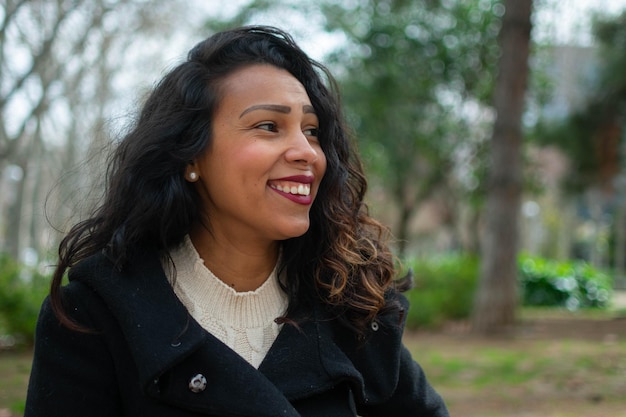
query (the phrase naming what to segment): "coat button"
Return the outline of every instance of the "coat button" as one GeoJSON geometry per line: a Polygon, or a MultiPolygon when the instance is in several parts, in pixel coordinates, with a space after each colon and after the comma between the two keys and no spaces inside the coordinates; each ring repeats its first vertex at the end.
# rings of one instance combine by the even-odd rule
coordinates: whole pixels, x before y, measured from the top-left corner
{"type": "Polygon", "coordinates": [[[206,387],[207,381],[205,377],[201,374],[198,374],[191,378],[191,379],[189,383],[189,388],[192,392],[197,393],[204,391],[206,387]]]}

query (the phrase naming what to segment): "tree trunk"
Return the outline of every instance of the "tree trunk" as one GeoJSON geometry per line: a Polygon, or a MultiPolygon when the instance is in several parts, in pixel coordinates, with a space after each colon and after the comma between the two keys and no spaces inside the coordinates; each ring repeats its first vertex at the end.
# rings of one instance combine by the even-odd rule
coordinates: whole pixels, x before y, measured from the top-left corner
{"type": "Polygon", "coordinates": [[[398,223],[398,227],[397,240],[398,247],[397,249],[398,255],[402,260],[406,256],[407,248],[409,241],[410,236],[409,227],[409,223],[413,210],[405,203],[400,205],[400,213],[398,223]]]}
{"type": "Polygon", "coordinates": [[[618,199],[618,206],[616,211],[615,230],[615,248],[614,250],[615,264],[614,268],[615,274],[614,288],[618,289],[626,290],[626,202],[623,197],[618,199]]]}
{"type": "Polygon", "coordinates": [[[11,197],[6,216],[5,246],[4,251],[15,260],[18,260],[20,255],[20,244],[22,217],[22,209],[24,201],[24,195],[26,183],[26,164],[20,164],[13,167],[19,174],[11,182],[11,197]]]}
{"type": "Polygon", "coordinates": [[[499,39],[501,54],[494,94],[494,106],[497,114],[492,135],[491,161],[487,192],[485,227],[481,250],[482,258],[479,287],[475,296],[472,324],[473,332],[485,334],[497,334],[514,324],[517,304],[517,259],[519,227],[518,220],[522,189],[522,118],[528,73],[528,62],[531,26],[532,0],[504,0],[505,12],[499,39]]]}

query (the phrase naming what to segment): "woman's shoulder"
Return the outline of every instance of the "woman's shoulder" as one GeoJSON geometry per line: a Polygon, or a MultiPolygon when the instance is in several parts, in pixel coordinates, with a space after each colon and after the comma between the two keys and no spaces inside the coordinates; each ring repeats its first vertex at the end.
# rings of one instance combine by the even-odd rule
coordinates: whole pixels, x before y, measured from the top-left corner
{"type": "Polygon", "coordinates": [[[78,299],[78,295],[88,293],[90,298],[98,300],[98,306],[106,306],[106,312],[99,310],[95,313],[110,316],[124,331],[128,335],[133,335],[136,344],[150,336],[166,333],[173,339],[175,334],[180,334],[182,328],[188,327],[188,312],[176,296],[164,272],[158,252],[145,250],[134,254],[124,266],[120,267],[104,253],[95,254],[84,259],[71,268],[69,272],[69,283],[62,290],[73,299],[78,299]]]}
{"type": "Polygon", "coordinates": [[[409,302],[406,296],[399,290],[394,287],[392,287],[386,291],[384,295],[385,301],[385,306],[382,310],[379,316],[391,316],[400,317],[403,325],[404,321],[405,315],[409,307],[409,302]]]}
{"type": "Polygon", "coordinates": [[[370,327],[372,331],[369,335],[374,336],[382,334],[390,337],[401,338],[403,333],[406,320],[407,312],[409,308],[409,300],[399,291],[392,287],[385,292],[384,296],[385,302],[384,306],[370,323],[370,327]]]}
{"type": "Polygon", "coordinates": [[[321,332],[326,334],[340,349],[358,361],[358,358],[373,358],[379,356],[392,358],[398,354],[402,345],[402,339],[409,303],[403,294],[394,289],[390,289],[385,294],[385,306],[374,319],[369,322],[366,334],[359,334],[355,329],[351,329],[347,321],[340,318],[335,314],[323,308],[324,312],[318,317],[318,325],[321,332]]]}
{"type": "Polygon", "coordinates": [[[90,279],[94,279],[109,272],[113,269],[114,264],[110,258],[102,251],[100,251],[87,257],[82,259],[70,268],[68,272],[68,277],[70,281],[82,281],[90,279]]]}
{"type": "Polygon", "coordinates": [[[334,334],[337,341],[342,345],[369,346],[384,347],[376,343],[372,344],[370,340],[383,339],[387,341],[383,346],[388,346],[391,341],[400,342],[404,329],[407,313],[409,306],[409,301],[401,292],[394,288],[389,288],[384,295],[385,303],[375,318],[370,321],[365,334],[360,334],[355,329],[351,328],[348,321],[341,318],[341,313],[337,313],[335,310],[320,302],[316,308],[318,316],[317,320],[322,329],[326,328],[334,334]]]}
{"type": "Polygon", "coordinates": [[[361,398],[368,401],[380,402],[389,397],[397,383],[404,348],[402,342],[406,312],[408,305],[407,299],[395,289],[385,292],[386,307],[368,325],[368,333],[363,337],[346,327],[345,321],[328,317],[318,320],[320,335],[320,350],[322,354],[322,360],[330,373],[340,375],[356,383],[355,388],[361,398]]]}
{"type": "Polygon", "coordinates": [[[154,275],[154,274],[162,271],[160,259],[158,252],[149,248],[139,250],[135,250],[123,263],[118,261],[111,256],[104,250],[99,251],[89,256],[82,259],[69,269],[68,276],[70,282],[74,281],[78,281],[92,285],[96,284],[101,281],[105,281],[109,282],[113,280],[120,279],[126,280],[135,276],[142,276],[146,274],[154,275]]]}
{"type": "Polygon", "coordinates": [[[154,251],[143,251],[135,254],[128,262],[121,266],[103,252],[97,253],[85,258],[70,268],[68,275],[69,283],[61,289],[65,296],[72,297],[79,293],[88,292],[103,301],[111,311],[121,316],[125,314],[135,314],[127,310],[142,307],[149,310],[154,309],[154,304],[161,303],[167,306],[175,304],[177,300],[165,275],[158,252],[154,251]]]}

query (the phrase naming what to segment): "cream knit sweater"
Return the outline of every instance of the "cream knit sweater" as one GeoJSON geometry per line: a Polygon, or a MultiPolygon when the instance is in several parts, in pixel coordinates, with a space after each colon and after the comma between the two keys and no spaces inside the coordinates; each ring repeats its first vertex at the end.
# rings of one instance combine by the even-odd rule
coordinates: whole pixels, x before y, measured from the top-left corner
{"type": "Polygon", "coordinates": [[[206,267],[188,236],[181,246],[171,251],[170,255],[174,263],[174,271],[168,260],[163,260],[163,266],[176,294],[192,316],[200,325],[254,366],[258,368],[282,327],[273,320],[285,314],[287,308],[288,300],[286,293],[281,289],[275,268],[264,283],[255,291],[237,292],[219,279],[206,267]]]}

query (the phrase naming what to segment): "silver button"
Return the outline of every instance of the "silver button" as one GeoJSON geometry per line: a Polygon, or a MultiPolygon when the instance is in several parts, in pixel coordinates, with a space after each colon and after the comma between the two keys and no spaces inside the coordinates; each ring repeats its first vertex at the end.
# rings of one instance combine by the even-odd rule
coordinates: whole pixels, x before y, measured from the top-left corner
{"type": "Polygon", "coordinates": [[[376,321],[372,321],[371,326],[372,330],[374,331],[378,331],[379,327],[379,325],[376,321]]]}
{"type": "Polygon", "coordinates": [[[197,393],[204,391],[206,387],[207,381],[205,377],[201,374],[198,374],[191,378],[191,379],[189,383],[189,388],[192,392],[197,393]]]}

